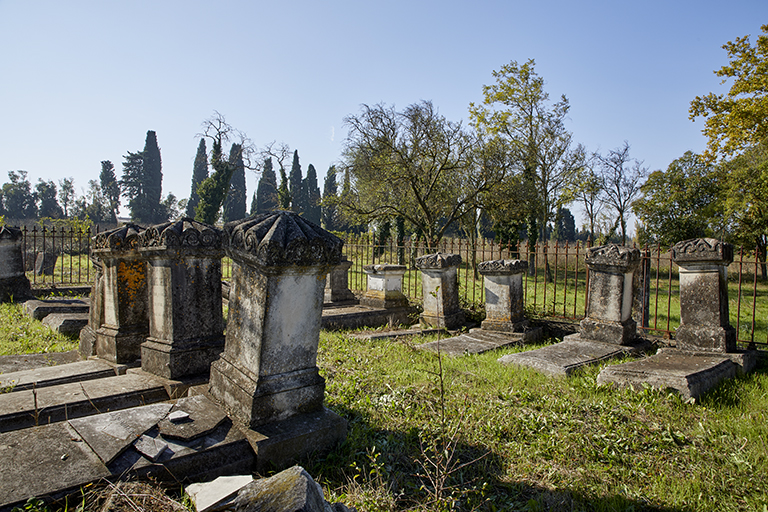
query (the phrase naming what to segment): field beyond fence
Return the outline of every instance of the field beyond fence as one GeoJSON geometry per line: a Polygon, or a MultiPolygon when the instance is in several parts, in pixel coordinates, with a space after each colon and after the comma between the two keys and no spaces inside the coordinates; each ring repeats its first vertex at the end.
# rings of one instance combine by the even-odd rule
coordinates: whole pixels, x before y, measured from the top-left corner
{"type": "MultiPolygon", "coordinates": [[[[463,308],[479,312],[483,310],[485,297],[482,277],[476,271],[478,262],[501,259],[522,259],[529,262],[529,272],[524,275],[525,307],[528,315],[577,321],[585,316],[588,273],[584,260],[589,244],[579,243],[539,243],[530,251],[526,245],[501,245],[488,240],[479,240],[474,245],[464,239],[445,238],[439,245],[439,252],[459,254],[463,259],[458,272],[460,301],[463,308]]],[[[22,228],[24,239],[22,248],[28,277],[35,288],[91,285],[93,270],[89,256],[91,237],[98,233],[98,228],[78,230],[73,228],[22,228]]],[[[636,300],[634,315],[640,329],[650,334],[673,338],[680,321],[679,298],[679,275],[667,247],[654,246],[641,248],[642,262],[635,282],[643,300],[636,300]]],[[[736,328],[740,345],[768,349],[768,284],[758,277],[760,264],[755,257],[756,252],[736,247],[734,261],[728,268],[730,324],[736,328]]],[[[364,291],[367,285],[364,266],[370,264],[400,264],[408,267],[403,279],[403,293],[414,302],[422,301],[421,275],[414,265],[415,258],[432,252],[422,240],[405,239],[399,245],[393,239],[382,245],[373,243],[368,235],[348,235],[345,241],[344,254],[353,264],[349,271],[349,287],[354,291],[364,291]]],[[[224,258],[222,269],[224,279],[228,279],[232,268],[229,260],[224,258]]]]}

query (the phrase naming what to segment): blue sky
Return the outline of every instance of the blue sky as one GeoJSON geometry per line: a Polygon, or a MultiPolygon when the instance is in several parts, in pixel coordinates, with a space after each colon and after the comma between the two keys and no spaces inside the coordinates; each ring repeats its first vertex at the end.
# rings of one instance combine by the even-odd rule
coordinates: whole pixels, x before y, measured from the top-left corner
{"type": "MultiPolygon", "coordinates": [[[[163,160],[163,193],[188,198],[193,162],[203,121],[217,111],[260,146],[275,140],[298,150],[304,174],[310,162],[319,171],[320,187],[327,168],[339,159],[347,131],[343,117],[360,111],[361,104],[387,103],[401,108],[420,100],[431,100],[448,120],[466,120],[469,103],[482,101],[482,85],[493,83],[492,71],[513,60],[523,63],[532,57],[552,99],[565,94],[572,105],[567,126],[588,150],[605,152],[628,141],[633,155],[652,170],[661,169],[688,150],[703,151],[702,123],[688,120],[688,104],[697,95],[728,90],[712,72],[728,62],[723,43],[751,33],[753,42],[768,19],[768,4],[765,0],[569,1],[304,1],[79,1],[0,0],[0,183],[7,181],[7,170],[27,170],[32,182],[73,177],[79,192],[100,173],[100,160],[112,160],[119,173],[125,152],[143,149],[146,130],[156,130],[163,160]]],[[[248,196],[255,190],[257,175],[247,175],[248,196]]]]}

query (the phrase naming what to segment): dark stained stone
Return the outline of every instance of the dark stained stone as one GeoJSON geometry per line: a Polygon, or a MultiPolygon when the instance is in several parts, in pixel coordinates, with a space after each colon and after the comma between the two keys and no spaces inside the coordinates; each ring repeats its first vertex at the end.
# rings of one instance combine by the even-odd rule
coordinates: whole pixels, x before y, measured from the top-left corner
{"type": "Polygon", "coordinates": [[[126,251],[135,249],[138,245],[140,232],[145,231],[143,227],[133,224],[127,224],[114,229],[102,232],[93,237],[93,245],[92,247],[95,252],[108,251],[126,251]]]}
{"type": "Polygon", "coordinates": [[[189,218],[184,218],[174,221],[149,227],[139,235],[138,246],[144,249],[153,248],[163,250],[174,248],[188,248],[199,252],[205,249],[216,251],[223,251],[223,232],[219,229],[208,224],[198,222],[189,218]]]}
{"type": "Polygon", "coordinates": [[[302,266],[335,265],[341,261],[342,240],[295,213],[286,211],[277,211],[253,216],[226,224],[224,228],[228,241],[227,252],[230,256],[239,255],[261,266],[302,266]]]}

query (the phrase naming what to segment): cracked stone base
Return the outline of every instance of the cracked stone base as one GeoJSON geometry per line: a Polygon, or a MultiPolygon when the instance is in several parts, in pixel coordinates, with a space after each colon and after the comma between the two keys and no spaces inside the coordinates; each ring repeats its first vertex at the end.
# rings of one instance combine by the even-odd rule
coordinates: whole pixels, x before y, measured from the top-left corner
{"type": "Polygon", "coordinates": [[[224,349],[224,336],[208,339],[169,344],[163,340],[148,338],[141,346],[141,363],[143,371],[168,379],[177,379],[186,376],[208,374],[211,363],[217,359],[224,349]]]}
{"type": "Polygon", "coordinates": [[[464,325],[465,318],[463,312],[460,311],[449,316],[437,316],[421,314],[419,318],[421,325],[428,328],[444,328],[450,330],[457,329],[464,325]]]}

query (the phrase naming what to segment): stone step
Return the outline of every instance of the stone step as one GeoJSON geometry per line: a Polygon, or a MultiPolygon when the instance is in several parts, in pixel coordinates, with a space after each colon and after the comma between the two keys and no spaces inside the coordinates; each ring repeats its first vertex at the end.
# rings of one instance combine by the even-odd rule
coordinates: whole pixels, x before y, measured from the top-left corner
{"type": "Polygon", "coordinates": [[[0,374],[0,389],[15,392],[31,389],[33,386],[39,388],[75,382],[90,380],[126,374],[127,365],[113,365],[101,360],[96,359],[59,365],[0,374]]]}
{"type": "Polygon", "coordinates": [[[24,302],[23,309],[26,314],[37,320],[41,320],[48,315],[55,313],[88,313],[90,306],[90,298],[85,298],[81,299],[49,299],[41,300],[35,299],[24,302]]]}
{"type": "Polygon", "coordinates": [[[91,415],[168,400],[169,395],[161,381],[146,375],[128,373],[122,375],[26,390],[16,392],[0,394],[0,432],[4,432],[63,421],[68,419],[91,415]]]}
{"type": "Polygon", "coordinates": [[[78,337],[81,330],[88,324],[89,318],[89,313],[53,313],[48,315],[43,318],[42,323],[47,326],[63,335],[74,337],[78,337]]]}

